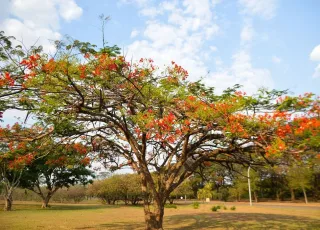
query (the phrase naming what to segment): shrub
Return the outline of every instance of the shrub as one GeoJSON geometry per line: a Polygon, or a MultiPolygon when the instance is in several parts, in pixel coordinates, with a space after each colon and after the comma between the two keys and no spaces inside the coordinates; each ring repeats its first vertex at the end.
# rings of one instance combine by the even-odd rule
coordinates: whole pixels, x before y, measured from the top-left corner
{"type": "Polygon", "coordinates": [[[222,209],[227,210],[227,207],[225,206],[222,207],[224,208],[222,209]]]}
{"type": "Polygon", "coordinates": [[[213,206],[211,209],[211,211],[215,212],[218,211],[219,207],[218,209],[218,206],[213,206]]]}
{"type": "Polygon", "coordinates": [[[218,208],[216,209],[221,209],[221,206],[219,205],[215,206],[218,208]]]}
{"type": "Polygon", "coordinates": [[[193,208],[196,209],[198,209],[200,205],[199,202],[194,202],[193,204],[193,208]]]}
{"type": "Polygon", "coordinates": [[[237,209],[235,208],[237,207],[233,206],[229,209],[232,210],[233,210],[233,211],[237,209]]]}
{"type": "Polygon", "coordinates": [[[172,208],[177,209],[177,206],[174,204],[165,204],[165,208],[172,208]]]}

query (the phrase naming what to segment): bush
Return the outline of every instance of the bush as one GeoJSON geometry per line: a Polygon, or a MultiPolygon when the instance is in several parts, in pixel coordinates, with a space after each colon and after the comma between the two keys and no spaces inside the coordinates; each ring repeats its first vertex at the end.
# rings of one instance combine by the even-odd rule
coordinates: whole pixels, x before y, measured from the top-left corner
{"type": "Polygon", "coordinates": [[[224,208],[222,209],[227,210],[227,207],[225,206],[222,207],[224,208]]]}
{"type": "Polygon", "coordinates": [[[215,212],[218,211],[219,207],[218,209],[218,206],[213,206],[211,209],[211,211],[215,212]]]}
{"type": "Polygon", "coordinates": [[[233,211],[237,209],[235,208],[237,207],[233,206],[229,209],[232,210],[233,210],[233,211]]]}
{"type": "Polygon", "coordinates": [[[174,204],[165,204],[165,208],[172,208],[177,209],[177,206],[174,204]]]}
{"type": "Polygon", "coordinates": [[[215,206],[218,208],[216,209],[221,209],[221,206],[219,205],[215,206]]]}
{"type": "Polygon", "coordinates": [[[194,202],[193,204],[193,208],[196,209],[198,209],[200,205],[199,202],[194,202]]]}

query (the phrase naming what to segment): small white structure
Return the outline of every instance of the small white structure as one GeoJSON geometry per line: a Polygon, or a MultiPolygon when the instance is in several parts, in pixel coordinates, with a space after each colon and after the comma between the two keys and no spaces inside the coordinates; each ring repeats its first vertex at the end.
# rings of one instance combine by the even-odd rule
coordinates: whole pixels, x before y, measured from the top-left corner
{"type": "Polygon", "coordinates": [[[210,202],[210,198],[206,198],[206,202],[210,202]]]}

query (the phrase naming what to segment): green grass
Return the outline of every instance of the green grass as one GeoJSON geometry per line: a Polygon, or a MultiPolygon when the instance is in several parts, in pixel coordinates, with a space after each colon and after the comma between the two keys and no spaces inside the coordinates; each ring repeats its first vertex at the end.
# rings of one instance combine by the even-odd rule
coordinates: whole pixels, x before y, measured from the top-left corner
{"type": "MultiPolygon", "coordinates": [[[[222,209],[218,212],[211,212],[212,204],[201,204],[198,209],[194,209],[192,205],[188,204],[177,204],[177,209],[171,208],[165,209],[164,228],[166,229],[251,229],[320,229],[320,206],[307,209],[303,208],[303,205],[295,207],[272,207],[237,205],[235,212],[229,209],[235,204],[226,203],[227,210],[222,209]]],[[[0,229],[12,230],[39,229],[144,229],[144,223],[143,208],[140,206],[133,206],[117,205],[113,206],[93,204],[53,204],[49,209],[41,209],[39,203],[14,202],[14,211],[8,212],[0,211],[0,229]]]]}

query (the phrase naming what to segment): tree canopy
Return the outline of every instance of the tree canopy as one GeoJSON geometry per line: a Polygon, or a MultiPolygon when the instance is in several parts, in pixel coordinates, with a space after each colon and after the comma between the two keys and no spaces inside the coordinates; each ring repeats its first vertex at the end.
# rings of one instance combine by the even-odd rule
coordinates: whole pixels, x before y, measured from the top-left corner
{"type": "MultiPolygon", "coordinates": [[[[165,69],[155,66],[152,59],[141,59],[137,62],[130,62],[123,56],[119,55],[117,47],[105,47],[100,50],[88,43],[75,41],[69,45],[58,43],[58,51],[54,57],[44,53],[35,53],[24,58],[18,65],[25,70],[18,76],[24,80],[16,107],[23,107],[31,112],[40,120],[51,125],[57,135],[68,136],[69,141],[80,140],[92,146],[92,153],[108,167],[114,170],[128,165],[140,175],[142,191],[145,195],[145,216],[147,229],[162,229],[164,204],[172,191],[176,188],[198,168],[210,161],[232,169],[234,164],[257,166],[267,164],[277,164],[279,159],[292,158],[303,160],[306,152],[313,157],[319,157],[319,140],[320,134],[319,105],[320,99],[310,92],[300,96],[288,96],[285,91],[261,89],[255,95],[246,95],[238,85],[227,89],[219,95],[214,92],[214,88],[207,87],[201,81],[195,82],[188,81],[188,71],[173,61],[165,69]],[[154,197],[154,211],[149,205],[149,191],[154,197]]],[[[15,85],[14,75],[7,71],[2,74],[2,79],[14,79],[3,84],[2,88],[10,91],[15,85]]]]}

